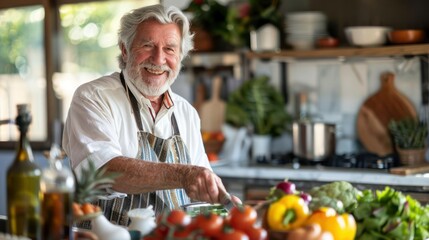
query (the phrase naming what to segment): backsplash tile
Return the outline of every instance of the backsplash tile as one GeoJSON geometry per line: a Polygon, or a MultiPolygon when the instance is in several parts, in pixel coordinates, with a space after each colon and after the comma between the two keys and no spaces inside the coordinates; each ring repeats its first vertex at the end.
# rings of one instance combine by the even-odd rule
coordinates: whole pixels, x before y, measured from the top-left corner
{"type": "MultiPolygon", "coordinates": [[[[413,103],[417,110],[420,105],[421,99],[421,92],[420,63],[417,57],[415,58],[406,60],[402,58],[377,58],[355,59],[347,61],[330,61],[324,62],[319,60],[313,61],[295,61],[288,65],[288,83],[290,91],[293,92],[300,88],[311,89],[313,95],[311,100],[315,101],[318,115],[323,120],[337,124],[337,152],[342,153],[353,150],[358,145],[356,131],[356,117],[360,107],[367,98],[378,90],[380,86],[380,77],[382,73],[389,71],[395,73],[395,86],[402,93],[413,103]]],[[[293,113],[293,97],[287,109],[293,113]]]]}

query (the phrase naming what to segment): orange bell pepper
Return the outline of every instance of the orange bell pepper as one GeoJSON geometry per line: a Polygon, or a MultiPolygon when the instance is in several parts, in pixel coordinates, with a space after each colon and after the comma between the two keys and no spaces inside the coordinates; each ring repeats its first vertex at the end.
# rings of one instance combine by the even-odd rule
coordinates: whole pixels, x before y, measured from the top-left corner
{"type": "Polygon", "coordinates": [[[357,228],[355,219],[352,215],[347,213],[341,214],[337,214],[334,208],[322,207],[311,214],[305,223],[311,224],[315,223],[321,225],[322,231],[326,231],[330,232],[333,236],[335,240],[353,240],[355,237],[357,228]]]}

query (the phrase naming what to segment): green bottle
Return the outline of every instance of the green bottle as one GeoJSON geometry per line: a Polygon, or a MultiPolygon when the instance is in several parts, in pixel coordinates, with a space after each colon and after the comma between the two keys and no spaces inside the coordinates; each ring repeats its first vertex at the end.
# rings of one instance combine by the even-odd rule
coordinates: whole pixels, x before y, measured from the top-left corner
{"type": "Polygon", "coordinates": [[[27,136],[28,129],[31,122],[31,115],[29,111],[29,106],[24,104],[17,105],[18,111],[18,115],[15,122],[20,132],[20,138],[16,153],[16,157],[14,161],[7,171],[7,203],[8,225],[8,230],[10,234],[18,236],[24,236],[33,240],[37,240],[41,239],[41,194],[40,187],[41,169],[35,164],[31,148],[27,136]]]}

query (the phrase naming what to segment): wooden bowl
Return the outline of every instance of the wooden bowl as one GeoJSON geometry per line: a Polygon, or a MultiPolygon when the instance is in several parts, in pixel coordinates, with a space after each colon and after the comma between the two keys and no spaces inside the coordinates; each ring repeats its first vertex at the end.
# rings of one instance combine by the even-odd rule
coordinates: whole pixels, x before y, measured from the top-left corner
{"type": "Polygon", "coordinates": [[[337,38],[331,37],[322,37],[324,38],[319,38],[316,42],[316,46],[319,48],[333,48],[338,46],[339,44],[339,40],[337,38]]]}
{"type": "Polygon", "coordinates": [[[389,32],[388,34],[388,38],[391,43],[396,44],[404,44],[419,43],[423,41],[425,36],[425,32],[423,30],[417,29],[407,29],[403,30],[394,30],[389,32]]]}

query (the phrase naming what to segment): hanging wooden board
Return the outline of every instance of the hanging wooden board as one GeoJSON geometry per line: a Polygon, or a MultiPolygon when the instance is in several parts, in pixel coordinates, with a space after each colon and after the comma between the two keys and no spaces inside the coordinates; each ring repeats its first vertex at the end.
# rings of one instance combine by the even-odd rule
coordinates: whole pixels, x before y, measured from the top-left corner
{"type": "Polygon", "coordinates": [[[367,151],[382,156],[393,153],[394,149],[388,129],[388,125],[391,120],[397,120],[407,118],[417,118],[416,110],[411,101],[396,88],[394,84],[394,73],[386,73],[381,75],[381,85],[378,91],[367,99],[364,102],[360,108],[357,117],[357,132],[359,139],[367,151]]]}
{"type": "Polygon", "coordinates": [[[224,122],[225,116],[225,102],[220,98],[220,94],[222,82],[222,78],[219,76],[215,76],[212,81],[212,89],[211,98],[207,101],[202,104],[200,109],[201,127],[202,131],[210,132],[214,132],[221,131],[222,126],[224,122]]]}

